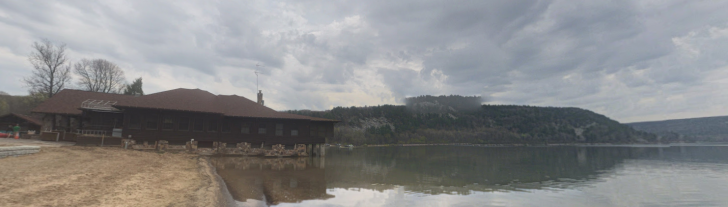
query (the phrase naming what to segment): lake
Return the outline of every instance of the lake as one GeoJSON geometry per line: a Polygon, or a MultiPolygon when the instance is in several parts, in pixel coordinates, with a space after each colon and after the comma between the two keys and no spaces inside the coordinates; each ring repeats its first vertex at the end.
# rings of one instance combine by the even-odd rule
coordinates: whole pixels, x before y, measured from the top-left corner
{"type": "Polygon", "coordinates": [[[268,205],[285,206],[728,206],[728,146],[702,145],[682,145],[678,146],[564,146],[542,147],[484,147],[450,146],[337,148],[328,148],[325,157],[287,158],[234,157],[212,157],[211,161],[239,206],[264,206],[268,205]]]}

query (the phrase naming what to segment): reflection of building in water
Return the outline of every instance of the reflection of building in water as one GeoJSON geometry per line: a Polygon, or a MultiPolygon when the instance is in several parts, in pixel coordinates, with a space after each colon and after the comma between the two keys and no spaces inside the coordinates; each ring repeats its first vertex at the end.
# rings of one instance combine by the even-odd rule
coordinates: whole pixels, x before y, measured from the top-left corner
{"type": "Polygon", "coordinates": [[[318,199],[326,199],[334,196],[326,194],[326,189],[325,172],[323,168],[323,160],[326,158],[312,158],[308,157],[296,158],[271,158],[249,157],[215,157],[211,159],[212,164],[217,168],[218,174],[222,177],[235,200],[241,201],[245,201],[249,199],[264,200],[271,204],[298,202],[305,200],[318,199]]]}
{"type": "Polygon", "coordinates": [[[217,157],[211,159],[236,200],[244,201],[250,199],[266,200],[270,203],[289,202],[299,202],[310,199],[325,199],[333,196],[327,194],[327,189],[341,188],[356,191],[360,189],[367,189],[379,191],[394,190],[426,194],[449,194],[466,195],[476,192],[509,191],[526,191],[538,189],[555,190],[572,188],[603,181],[600,177],[611,173],[626,161],[637,159],[681,160],[686,161],[700,160],[704,162],[728,163],[728,152],[720,147],[703,147],[699,148],[683,147],[655,148],[611,147],[518,147],[496,148],[470,147],[392,147],[345,149],[329,149],[326,158],[286,158],[282,159],[250,157],[217,157]]]}

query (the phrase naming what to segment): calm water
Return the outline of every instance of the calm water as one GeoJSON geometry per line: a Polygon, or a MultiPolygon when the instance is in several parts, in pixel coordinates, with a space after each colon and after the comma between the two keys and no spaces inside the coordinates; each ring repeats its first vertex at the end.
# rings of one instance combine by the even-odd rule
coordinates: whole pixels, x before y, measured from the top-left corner
{"type": "Polygon", "coordinates": [[[636,146],[614,147],[501,147],[432,146],[428,147],[377,147],[348,149],[328,148],[326,158],[268,158],[242,157],[214,157],[212,161],[234,198],[239,201],[239,206],[263,206],[267,205],[288,206],[728,206],[728,146],[680,146],[664,147],[636,146]]]}

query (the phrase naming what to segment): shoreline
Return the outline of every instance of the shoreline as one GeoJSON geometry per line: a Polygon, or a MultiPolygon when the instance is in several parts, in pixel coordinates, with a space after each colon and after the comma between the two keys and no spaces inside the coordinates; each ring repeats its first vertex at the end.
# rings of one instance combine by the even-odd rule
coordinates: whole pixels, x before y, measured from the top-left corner
{"type": "Polygon", "coordinates": [[[208,190],[214,192],[218,192],[213,194],[214,199],[214,203],[208,206],[221,206],[235,207],[235,201],[229,191],[224,181],[217,172],[215,167],[212,164],[207,156],[200,156],[196,159],[198,159],[199,172],[205,179],[200,182],[203,182],[202,188],[198,189],[197,194],[198,198],[204,198],[205,190],[208,190]],[[204,181],[207,181],[208,185],[206,186],[204,185],[204,181]]]}
{"type": "MultiPolygon", "coordinates": [[[[367,145],[353,146],[353,148],[370,147],[405,147],[428,146],[461,146],[484,147],[540,147],[563,146],[583,146],[587,147],[594,146],[634,146],[657,147],[682,146],[699,146],[712,145],[716,146],[727,145],[728,147],[728,143],[724,142],[703,142],[697,143],[678,142],[674,143],[562,143],[540,144],[480,144],[458,143],[450,143],[428,144],[396,144],[374,145],[367,145]]],[[[331,145],[327,147],[338,148],[349,148],[347,147],[340,147],[331,145]]]]}

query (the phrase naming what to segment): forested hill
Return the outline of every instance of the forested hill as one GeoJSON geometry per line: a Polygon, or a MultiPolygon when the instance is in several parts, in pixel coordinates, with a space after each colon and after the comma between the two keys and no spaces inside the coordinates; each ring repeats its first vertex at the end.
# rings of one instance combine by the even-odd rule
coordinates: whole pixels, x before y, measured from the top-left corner
{"type": "Polygon", "coordinates": [[[45,97],[41,95],[36,94],[34,95],[22,96],[0,95],[0,115],[3,115],[9,113],[30,114],[30,111],[45,100],[45,97]]]}
{"type": "Polygon", "coordinates": [[[363,107],[337,107],[325,112],[304,110],[288,111],[290,113],[340,120],[335,129],[335,137],[326,141],[330,143],[342,143],[359,145],[368,144],[461,143],[486,144],[523,144],[586,143],[619,143],[652,142],[656,141],[656,135],[635,130],[599,114],[584,109],[574,108],[541,107],[506,105],[482,105],[473,110],[459,111],[451,107],[436,102],[428,108],[439,108],[434,105],[440,105],[441,110],[429,110],[432,112],[424,112],[416,110],[409,110],[406,106],[390,105],[363,107]]]}
{"type": "Polygon", "coordinates": [[[719,116],[717,117],[709,117],[669,120],[631,123],[626,124],[635,128],[635,129],[657,134],[660,140],[669,142],[684,141],[692,142],[692,141],[715,142],[715,141],[722,142],[728,141],[728,116],[719,116]]]}

